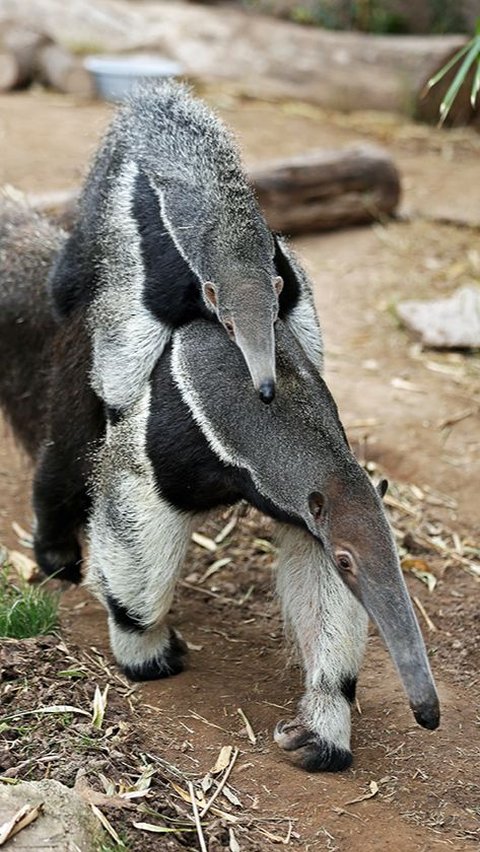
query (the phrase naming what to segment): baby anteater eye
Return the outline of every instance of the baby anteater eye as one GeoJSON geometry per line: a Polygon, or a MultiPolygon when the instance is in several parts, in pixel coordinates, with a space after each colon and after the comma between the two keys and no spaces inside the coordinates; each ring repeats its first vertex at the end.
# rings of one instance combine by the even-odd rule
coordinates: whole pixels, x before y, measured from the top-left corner
{"type": "Polygon", "coordinates": [[[235,335],[234,327],[233,322],[229,320],[224,320],[223,324],[230,338],[234,339],[235,335]]]}

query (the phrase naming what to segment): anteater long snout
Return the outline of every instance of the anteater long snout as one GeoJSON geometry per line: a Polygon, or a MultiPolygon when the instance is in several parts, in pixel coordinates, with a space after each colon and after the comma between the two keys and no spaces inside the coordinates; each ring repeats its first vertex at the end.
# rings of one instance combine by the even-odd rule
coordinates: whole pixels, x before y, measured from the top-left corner
{"type": "Polygon", "coordinates": [[[439,702],[423,639],[400,568],[393,575],[378,582],[364,574],[359,580],[358,590],[360,598],[370,616],[378,627],[397,669],[416,720],[420,726],[430,729],[438,728],[440,720],[440,711],[439,702]]]}
{"type": "Polygon", "coordinates": [[[275,394],[276,377],[275,358],[275,346],[273,322],[264,329],[248,329],[247,333],[243,332],[241,328],[236,328],[236,342],[242,353],[251,376],[254,387],[262,401],[267,404],[273,401],[275,394]]]}

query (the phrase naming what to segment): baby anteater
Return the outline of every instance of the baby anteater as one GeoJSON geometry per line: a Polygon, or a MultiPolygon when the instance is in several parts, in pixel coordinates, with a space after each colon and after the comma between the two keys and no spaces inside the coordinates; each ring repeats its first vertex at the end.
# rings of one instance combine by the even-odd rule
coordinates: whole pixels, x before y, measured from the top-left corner
{"type": "Polygon", "coordinates": [[[170,82],[160,85],[143,85],[118,112],[96,156],[82,194],[76,224],[53,270],[51,280],[56,308],[63,317],[82,304],[87,309],[93,342],[92,385],[100,397],[113,409],[124,411],[141,395],[155,363],[175,329],[196,318],[217,319],[242,351],[254,386],[263,402],[271,403],[276,389],[274,323],[279,316],[286,321],[312,362],[321,368],[321,338],[308,279],[284,241],[270,232],[245,175],[235,143],[222,122],[184,86],[170,82]]]}

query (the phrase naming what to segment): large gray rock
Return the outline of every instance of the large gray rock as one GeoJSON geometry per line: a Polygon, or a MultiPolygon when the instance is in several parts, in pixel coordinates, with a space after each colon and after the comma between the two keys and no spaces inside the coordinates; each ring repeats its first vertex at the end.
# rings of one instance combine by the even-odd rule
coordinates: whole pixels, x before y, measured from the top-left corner
{"type": "Polygon", "coordinates": [[[98,822],[87,803],[82,800],[73,790],[54,780],[44,780],[36,782],[21,782],[14,785],[0,783],[0,825],[12,819],[24,804],[35,805],[43,802],[43,808],[38,818],[15,835],[6,845],[7,849],[23,850],[30,852],[96,852],[103,834],[98,822]]]}

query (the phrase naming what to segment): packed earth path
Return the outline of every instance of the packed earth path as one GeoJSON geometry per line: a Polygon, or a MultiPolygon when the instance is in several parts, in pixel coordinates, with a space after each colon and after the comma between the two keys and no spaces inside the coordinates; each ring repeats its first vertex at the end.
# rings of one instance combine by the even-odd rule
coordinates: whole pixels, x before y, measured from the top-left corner
{"type": "MultiPolygon", "coordinates": [[[[302,691],[300,671],[286,649],[273,588],[274,526],[253,512],[240,519],[214,553],[193,542],[171,618],[190,646],[189,669],[178,677],[134,688],[144,749],[201,776],[214,764],[222,745],[240,749],[231,779],[240,804],[221,805],[234,814],[248,813],[269,831],[243,837],[241,824],[234,834],[241,850],[276,848],[281,837],[294,848],[309,850],[474,850],[480,837],[479,730],[480,687],[478,633],[479,581],[469,563],[479,556],[480,394],[480,356],[423,351],[396,320],[395,305],[400,299],[447,296],[460,285],[480,279],[480,136],[471,130],[440,131],[386,115],[329,113],[302,103],[275,103],[236,99],[227,89],[207,89],[205,97],[237,132],[248,165],[317,148],[332,148],[364,140],[385,145],[401,171],[404,193],[399,221],[295,239],[294,244],[315,282],[315,298],[325,338],[327,378],[354,449],[374,473],[391,479],[390,505],[410,590],[428,646],[442,704],[442,726],[434,733],[417,728],[383,644],[372,628],[353,715],[354,768],[340,775],[309,775],[291,765],[273,742],[272,731],[278,719],[292,716],[302,691]],[[433,592],[409,569],[421,566],[437,580],[433,592]],[[230,560],[205,578],[210,565],[220,558],[230,560]],[[241,709],[251,725],[250,737],[241,709]]],[[[39,90],[0,98],[1,184],[8,183],[31,194],[77,186],[112,109],[103,103],[83,104],[39,90]]],[[[0,542],[21,551],[12,521],[30,530],[30,467],[5,428],[0,426],[0,542]]],[[[66,590],[62,600],[62,637],[90,653],[93,645],[114,671],[102,608],[83,589],[66,590]]],[[[136,839],[128,833],[129,850],[179,849],[164,838],[145,834],[136,839]]],[[[211,542],[230,519],[229,513],[210,520],[202,531],[211,542]]]]}

